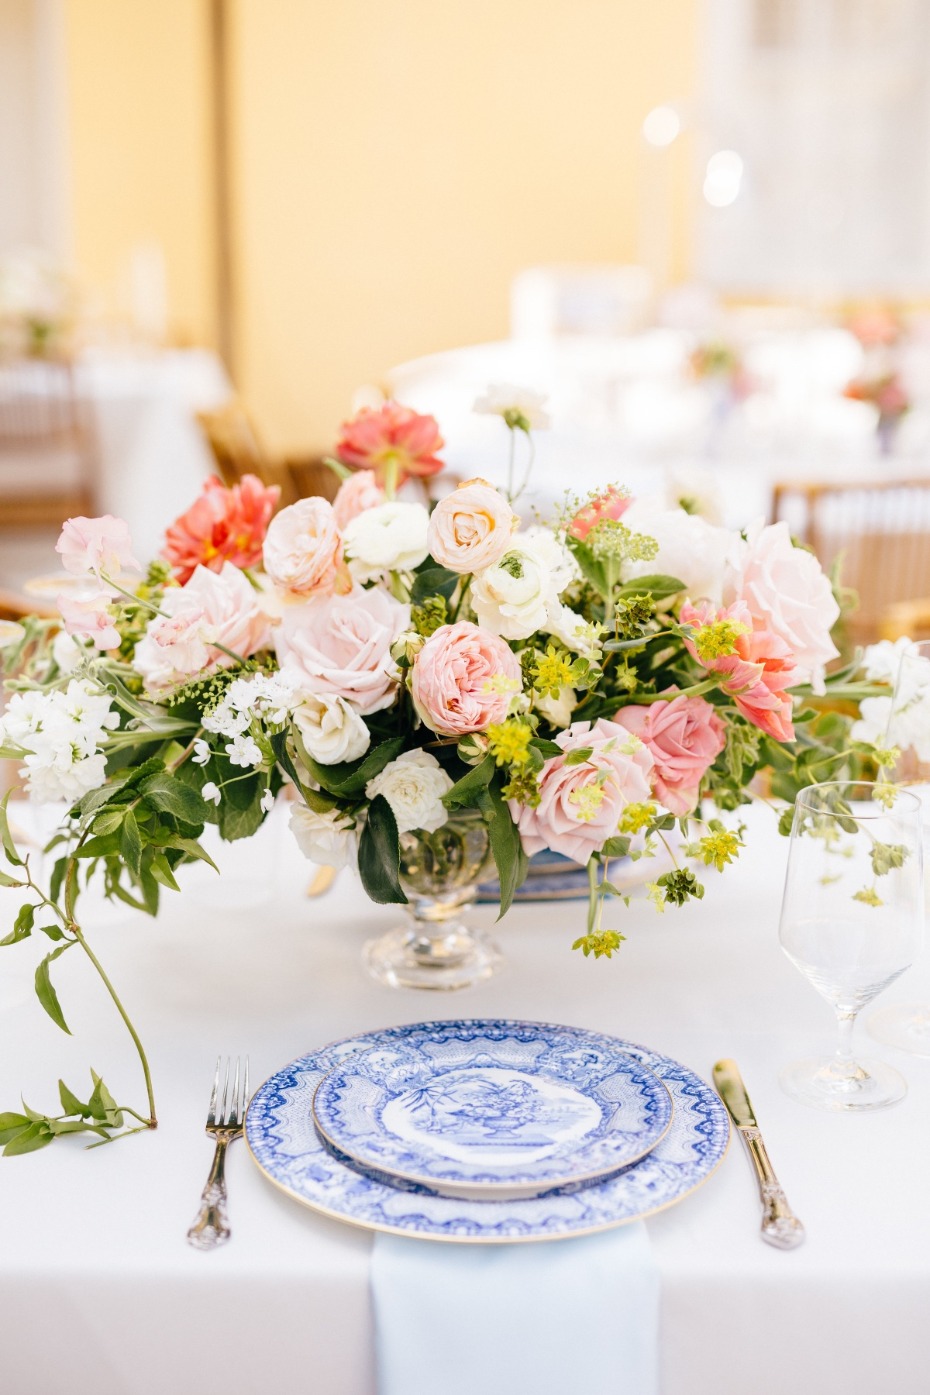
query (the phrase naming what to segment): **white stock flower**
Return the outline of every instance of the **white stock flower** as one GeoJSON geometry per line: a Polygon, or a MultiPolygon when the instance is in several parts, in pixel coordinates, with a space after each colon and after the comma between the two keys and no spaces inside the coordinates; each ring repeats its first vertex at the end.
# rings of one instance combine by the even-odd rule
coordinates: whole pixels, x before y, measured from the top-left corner
{"type": "Polygon", "coordinates": [[[326,695],[316,696],[308,694],[294,711],[293,718],[307,752],[316,761],[326,766],[357,759],[368,750],[371,739],[367,724],[343,697],[326,695]]]}
{"type": "Polygon", "coordinates": [[[96,691],[84,680],[71,679],[66,690],[16,693],[10,699],[0,726],[0,739],[12,742],[26,752],[21,770],[32,798],[43,803],[64,800],[71,803],[105,782],[105,758],[99,749],[106,739],[107,732],[119,725],[119,714],[112,710],[110,695],[96,691]]]}
{"type": "Polygon", "coordinates": [[[427,535],[430,515],[421,504],[393,501],[370,508],[359,514],[346,525],[343,536],[345,551],[351,575],[358,583],[379,578],[386,572],[394,570],[410,571],[424,561],[428,553],[427,535]]]}
{"type": "Polygon", "coordinates": [[[55,635],[52,646],[52,655],[60,671],[66,675],[76,671],[87,654],[87,649],[83,644],[79,643],[65,630],[61,629],[55,635]]]}
{"type": "Polygon", "coordinates": [[[512,545],[497,564],[482,571],[474,578],[471,594],[471,605],[482,627],[508,640],[524,639],[546,626],[551,609],[558,605],[557,579],[560,566],[559,547],[552,535],[548,536],[556,551],[540,538],[517,534],[512,545]]]}
{"type": "Polygon", "coordinates": [[[394,815],[399,833],[416,830],[435,831],[447,821],[449,814],[440,799],[454,784],[433,755],[421,749],[406,752],[390,763],[366,785],[366,796],[370,801],[380,794],[386,799],[394,815]]]}
{"type": "Polygon", "coordinates": [[[308,859],[322,865],[337,868],[355,864],[357,859],[357,834],[352,817],[337,807],[321,814],[301,803],[293,805],[289,821],[290,827],[301,850],[308,859]]]}
{"type": "Polygon", "coordinates": [[[475,400],[473,410],[479,414],[501,416],[510,427],[529,431],[549,428],[550,420],[546,408],[547,396],[536,390],[507,383],[490,383],[483,394],[475,400]]]}
{"type": "Polygon", "coordinates": [[[915,642],[906,637],[901,637],[895,641],[883,640],[866,647],[863,652],[862,665],[864,676],[869,680],[875,682],[886,682],[893,686],[897,681],[902,658],[907,654],[917,653],[915,642]]]}

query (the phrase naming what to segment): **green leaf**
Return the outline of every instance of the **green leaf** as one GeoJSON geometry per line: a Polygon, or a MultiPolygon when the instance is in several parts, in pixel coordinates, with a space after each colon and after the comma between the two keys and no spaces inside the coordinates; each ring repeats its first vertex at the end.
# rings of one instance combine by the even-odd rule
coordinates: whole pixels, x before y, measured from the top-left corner
{"type": "Polygon", "coordinates": [[[388,739],[371,748],[360,761],[343,763],[327,766],[315,761],[302,747],[301,758],[312,776],[322,788],[337,796],[346,797],[363,793],[368,782],[381,772],[385,767],[401,753],[404,745],[404,735],[388,739]]]}
{"type": "Polygon", "coordinates": [[[16,1134],[6,1145],[3,1150],[3,1156],[12,1156],[24,1154],[41,1148],[52,1142],[54,1136],[46,1122],[37,1122],[31,1124],[24,1130],[16,1134]]]}
{"type": "Polygon", "coordinates": [[[110,1125],[117,1126],[121,1125],[123,1120],[122,1114],[102,1079],[92,1071],[95,1086],[87,1107],[89,1113],[92,1117],[110,1125]]]}
{"type": "Polygon", "coordinates": [[[154,878],[162,885],[176,891],[181,890],[163,853],[155,853],[152,860],[151,871],[154,878]]]}
{"type": "Polygon", "coordinates": [[[34,924],[35,906],[31,903],[25,903],[20,909],[14,921],[13,928],[9,934],[0,940],[2,946],[14,944],[30,936],[34,924]]]}
{"type": "Polygon", "coordinates": [[[22,886],[26,884],[0,871],[0,887],[10,888],[22,886]]]}
{"type": "Polygon", "coordinates": [[[30,1121],[26,1115],[10,1112],[0,1113],[0,1145],[5,1144],[30,1125],[30,1121]]]}
{"type": "Polygon", "coordinates": [[[662,600],[686,590],[685,584],[677,578],[662,574],[649,574],[629,581],[619,588],[619,596],[626,597],[648,593],[656,600],[662,600]]]}
{"type": "Polygon", "coordinates": [[[49,893],[49,898],[54,902],[58,901],[66,872],[68,863],[68,856],[63,856],[56,860],[50,880],[49,893]]]}
{"type": "Polygon", "coordinates": [[[568,535],[566,542],[573,554],[585,578],[601,595],[606,597],[607,587],[606,571],[602,563],[595,559],[591,551],[583,542],[568,535]]]}
{"type": "Polygon", "coordinates": [[[35,977],[35,990],[41,1004],[53,1021],[65,1032],[70,1035],[70,1030],[65,1021],[56,992],[50,980],[50,964],[73,945],[74,941],[68,941],[46,956],[37,967],[35,977]]]}
{"type": "Polygon", "coordinates": [[[139,877],[141,870],[142,843],[137,822],[134,814],[131,810],[127,810],[122,825],[119,843],[121,855],[134,877],[139,877]]]}
{"type": "Polygon", "coordinates": [[[571,750],[565,755],[564,766],[573,766],[585,763],[590,759],[593,753],[593,747],[584,747],[571,750]]]}
{"type": "Polygon", "coordinates": [[[8,790],[0,805],[0,838],[7,860],[14,866],[23,866],[23,861],[16,849],[8,821],[7,812],[7,805],[13,790],[8,790]]]}
{"type": "Polygon", "coordinates": [[[205,862],[217,872],[220,872],[214,861],[197,840],[178,836],[172,836],[165,845],[182,851],[190,857],[205,862]]]}
{"type": "Polygon", "coordinates": [[[517,828],[511,816],[508,806],[496,784],[492,784],[478,795],[477,803],[485,817],[488,826],[491,848],[500,881],[501,896],[498,920],[502,917],[511,906],[515,892],[527,875],[528,863],[517,828]]]}
{"type": "Polygon", "coordinates": [[[88,1106],[82,1103],[70,1090],[63,1080],[59,1079],[58,1083],[60,1098],[63,1110],[68,1115],[77,1115],[86,1116],[89,1112],[88,1106]]]}
{"type": "Polygon", "coordinates": [[[601,850],[602,856],[606,858],[622,857],[628,854],[630,846],[630,838],[626,836],[616,836],[608,839],[603,846],[601,850]]]}
{"type": "Polygon", "coordinates": [[[334,798],[328,794],[313,790],[306,786],[287,746],[288,732],[282,732],[271,737],[271,744],[278,764],[299,791],[305,803],[316,812],[324,813],[334,807],[336,802],[334,798]]]}
{"type": "Polygon", "coordinates": [[[381,904],[407,904],[407,899],[400,885],[399,872],[399,837],[393,811],[385,798],[379,794],[371,801],[359,842],[358,864],[363,887],[370,899],[381,904]]]}
{"type": "Polygon", "coordinates": [[[102,837],[90,837],[72,854],[77,858],[83,860],[104,857],[112,857],[121,855],[121,838],[115,832],[102,837]]]}
{"type": "Polygon", "coordinates": [[[461,578],[459,574],[440,566],[431,566],[417,573],[412,586],[410,600],[412,605],[421,605],[433,595],[442,595],[448,602],[461,578]]]}
{"type": "Polygon", "coordinates": [[[104,836],[113,832],[119,828],[126,814],[126,806],[120,806],[115,808],[107,809],[94,820],[92,830],[95,836],[104,836]]]}
{"type": "Polygon", "coordinates": [[[198,826],[204,823],[204,802],[202,796],[189,786],[180,782],[164,771],[149,776],[136,787],[146,803],[157,810],[168,813],[188,824],[198,826]]]}
{"type": "Polygon", "coordinates": [[[494,758],[488,754],[477,766],[473,767],[444,794],[441,801],[446,808],[468,807],[474,804],[480,792],[487,788],[494,776],[496,766],[494,758]]]}
{"type": "Polygon", "coordinates": [[[549,758],[561,755],[563,754],[563,748],[553,741],[538,737],[534,737],[529,744],[541,753],[544,757],[549,758]]]}
{"type": "Polygon", "coordinates": [[[37,927],[41,933],[44,933],[47,937],[53,941],[60,941],[65,938],[64,933],[60,927],[55,923],[50,924],[37,927]]]}

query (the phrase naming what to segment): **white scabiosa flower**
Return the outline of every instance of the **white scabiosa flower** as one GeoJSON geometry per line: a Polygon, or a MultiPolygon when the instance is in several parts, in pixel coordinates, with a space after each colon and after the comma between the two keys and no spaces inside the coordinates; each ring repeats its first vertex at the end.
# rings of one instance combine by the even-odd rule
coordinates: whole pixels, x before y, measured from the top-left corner
{"type": "Polygon", "coordinates": [[[369,729],[362,718],[343,697],[307,695],[302,703],[294,710],[293,719],[308,755],[321,764],[330,765],[358,759],[368,750],[371,739],[369,729]]]}
{"type": "Polygon", "coordinates": [[[550,421],[546,408],[546,395],[536,390],[507,383],[493,383],[488,385],[484,393],[476,399],[473,409],[477,414],[501,416],[511,429],[519,429],[526,432],[548,428],[550,421]]]}
{"type": "Polygon", "coordinates": [[[321,865],[337,868],[355,864],[357,860],[357,834],[354,822],[350,815],[337,808],[321,813],[314,811],[302,803],[293,805],[289,821],[290,827],[301,850],[308,859],[321,865]]]}
{"type": "Polygon", "coordinates": [[[399,833],[420,830],[431,832],[442,826],[450,815],[440,800],[454,783],[433,755],[421,749],[406,752],[390,763],[366,785],[366,796],[370,801],[380,794],[386,799],[393,812],[399,833]]]}
{"type": "Polygon", "coordinates": [[[350,572],[354,580],[359,583],[380,578],[388,571],[410,571],[424,561],[428,553],[427,535],[430,515],[421,504],[393,501],[363,511],[346,525],[343,539],[350,572]]]}

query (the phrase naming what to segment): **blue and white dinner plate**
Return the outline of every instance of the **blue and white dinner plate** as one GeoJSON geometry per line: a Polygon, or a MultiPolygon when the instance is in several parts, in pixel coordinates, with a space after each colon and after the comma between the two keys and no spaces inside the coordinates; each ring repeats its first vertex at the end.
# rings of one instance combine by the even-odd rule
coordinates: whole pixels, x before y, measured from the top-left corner
{"type": "Polygon", "coordinates": [[[395,1032],[392,1043],[356,1053],[325,1075],[313,1098],[315,1124],[328,1143],[363,1167],[423,1185],[445,1196],[511,1200],[606,1176],[643,1158],[663,1137],[672,1123],[670,1092],[656,1074],[609,1041],[595,1046],[589,1033],[567,1027],[505,1022],[481,1023],[452,1021],[410,1026],[395,1032]]]}
{"type": "MultiPolygon", "coordinates": [[[[418,1184],[366,1173],[323,1142],[312,1121],[312,1097],[324,1075],[359,1052],[376,1047],[390,1050],[413,1029],[399,1026],[343,1040],[306,1055],[274,1074],[256,1092],[247,1111],[245,1135],[252,1157],[269,1180],[298,1201],[330,1217],[361,1227],[435,1241],[505,1243],[553,1240],[605,1230],[654,1213],[680,1201],[707,1180],[721,1162],[729,1141],[729,1119],[717,1094],[686,1066],[658,1053],[596,1032],[579,1032],[594,1050],[620,1049],[657,1074],[666,1084],[673,1102],[673,1122],[667,1134],[645,1158],[606,1180],[560,1188],[530,1199],[481,1201],[441,1197],[418,1184]]],[[[548,1024],[523,1024],[536,1030],[548,1024]]],[[[487,1031],[490,1022],[474,1023],[487,1031]]]]}

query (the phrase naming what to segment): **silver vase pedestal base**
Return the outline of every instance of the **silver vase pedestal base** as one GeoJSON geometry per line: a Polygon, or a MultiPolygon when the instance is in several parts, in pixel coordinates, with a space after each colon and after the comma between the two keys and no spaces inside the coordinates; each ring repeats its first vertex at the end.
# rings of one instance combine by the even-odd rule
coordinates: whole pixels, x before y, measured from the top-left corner
{"type": "Polygon", "coordinates": [[[368,941],[363,948],[364,963],[371,977],[388,986],[444,991],[453,991],[468,987],[492,976],[503,964],[503,956],[495,944],[482,933],[457,922],[437,927],[438,934],[425,934],[426,926],[402,925],[378,938],[368,941]]]}

